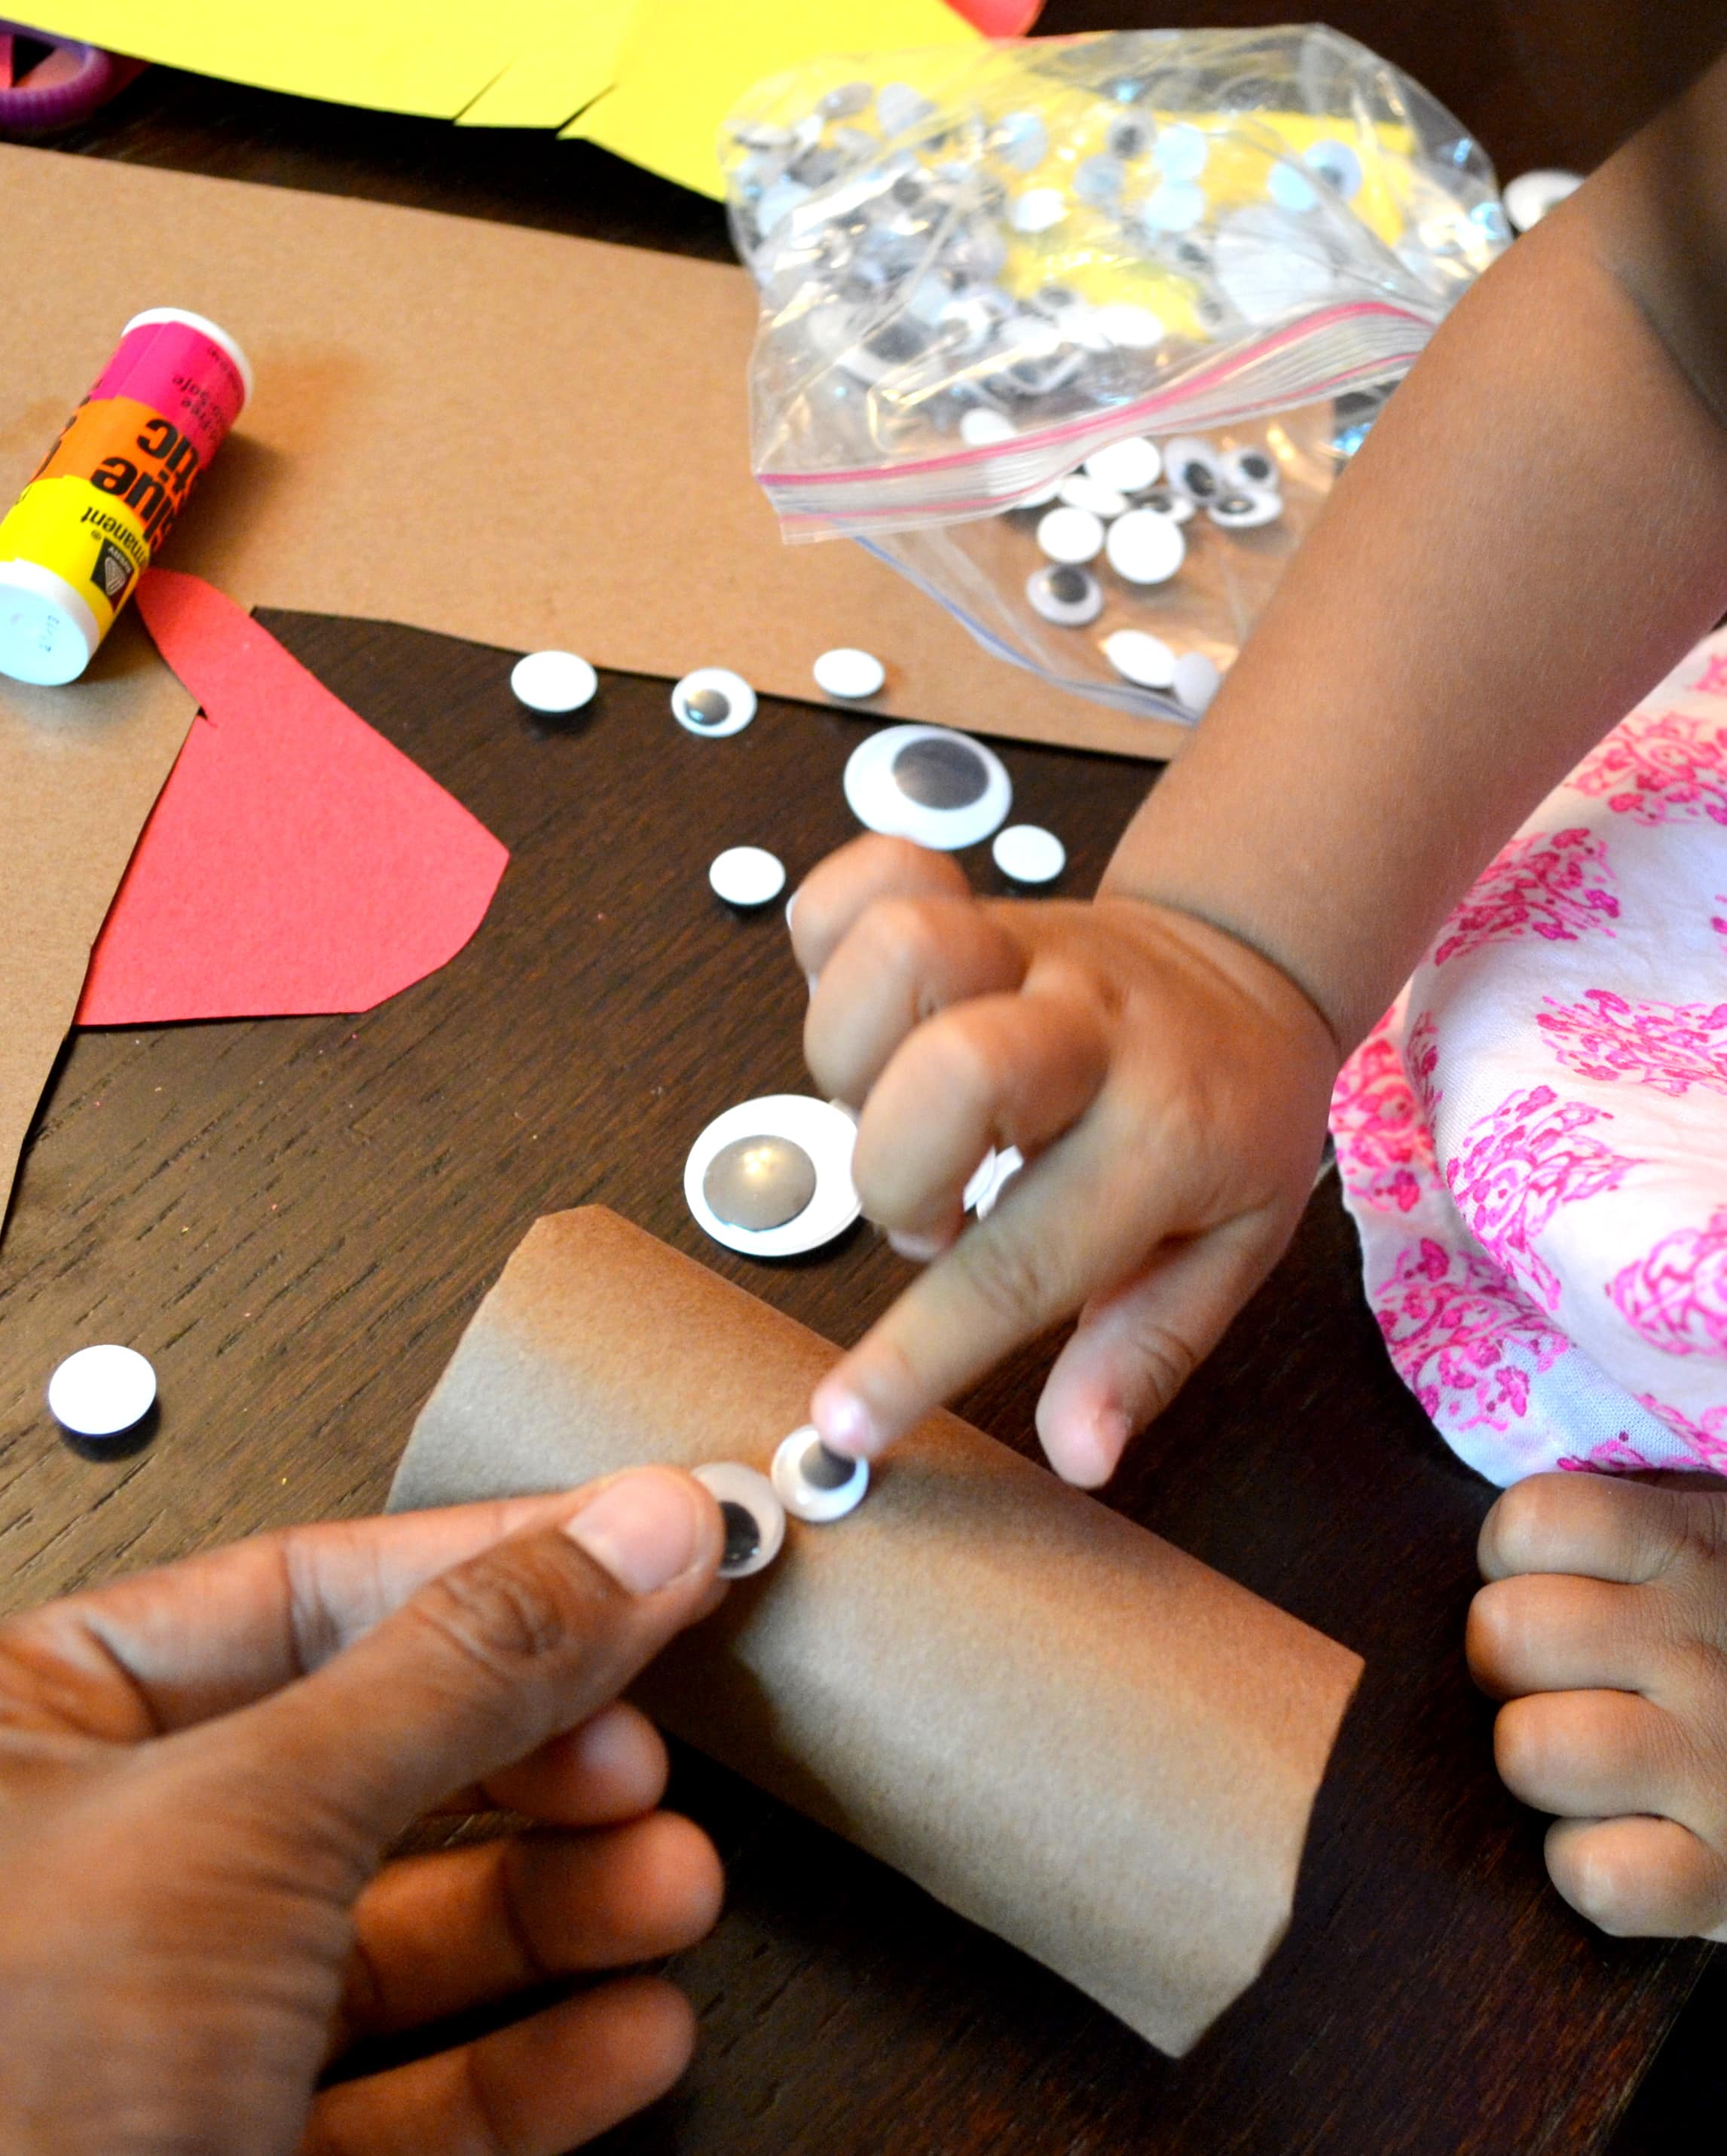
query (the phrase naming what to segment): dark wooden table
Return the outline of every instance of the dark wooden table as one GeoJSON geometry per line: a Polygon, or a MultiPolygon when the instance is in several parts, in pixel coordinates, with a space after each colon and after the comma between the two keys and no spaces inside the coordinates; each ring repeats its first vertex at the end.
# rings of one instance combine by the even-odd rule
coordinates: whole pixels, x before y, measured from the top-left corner
{"type": "MultiPolygon", "coordinates": [[[[64,1056],[33,1138],[0,1260],[0,1595],[8,1607],[273,1523],[376,1507],[410,1422],[481,1292],[536,1213],[600,1199],[838,1340],[855,1337],[906,1276],[868,1229],[812,1260],[770,1269],[709,1245],[684,1209],[680,1164],[695,1131],[735,1099],[803,1083],[797,1043],[804,995],[777,917],[739,920],[708,896],[705,866],[722,844],[768,844],[797,876],[853,830],[838,783],[858,721],[776,703],[735,740],[703,743],[671,723],[663,682],[612,676],[584,724],[541,730],[513,702],[504,654],[397,628],[266,616],[309,666],[480,814],[514,853],[495,907],[471,947],[443,973],[370,1015],[79,1035],[64,1056]],[[40,1404],[46,1373],[70,1344],[99,1336],[133,1342],[156,1363],[163,1405],[155,1442],[125,1461],[92,1465],[59,1442],[40,1404]]],[[[1640,2156],[1673,2146],[1687,2107],[1727,2100],[1709,2032],[1727,1998],[1714,1972],[1628,2116],[1625,2107],[1709,1958],[1702,1947],[1607,1942],[1569,1916],[1544,1881],[1540,1821],[1511,1802],[1491,1773],[1489,1709],[1468,1685],[1459,1648],[1486,1489],[1453,1459],[1391,1373],[1359,1293],[1355,1237],[1327,1182],[1278,1272],[1109,1492],[1110,1502],[1363,1653],[1368,1672],[1320,1799],[1293,1931],[1263,1980],[1179,2066],[1161,2060],[1075,1993],[868,1860],[692,1756],[679,1758],[675,1796],[717,1836],[731,1885],[719,1930],[675,1966],[703,2013],[703,2049],[684,2088],[604,2145],[613,2153],[823,2151],[823,2156],[1078,2156],[1124,2152],[1640,2156]]],[[[69,147],[402,201],[718,255],[726,248],[715,209],[583,147],[347,113],[154,71],[69,147]]],[[[1605,4],[1494,8],[1333,11],[1421,75],[1482,132],[1504,171],[1599,156],[1727,34],[1727,8],[1663,14],[1661,39],[1605,4]]],[[[1017,811],[1067,839],[1071,892],[1089,887],[1147,778],[1145,767],[1010,746],[1017,811]]],[[[1026,1450],[1045,1353],[1025,1355],[962,1405],[981,1425],[1026,1450]]],[[[1102,23],[1101,8],[1053,6],[1048,28],[1102,23]]],[[[1217,7],[1211,20],[1276,20],[1277,9],[1217,7]]]]}

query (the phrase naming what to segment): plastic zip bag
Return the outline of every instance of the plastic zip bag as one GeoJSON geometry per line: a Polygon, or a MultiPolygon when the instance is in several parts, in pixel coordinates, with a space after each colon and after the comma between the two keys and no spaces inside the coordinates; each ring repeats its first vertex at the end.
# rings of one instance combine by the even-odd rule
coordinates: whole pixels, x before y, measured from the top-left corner
{"type": "Polygon", "coordinates": [[[823,62],[758,86],[728,122],[721,146],[734,236],[762,295],[751,378],[754,468],[790,540],[851,536],[899,567],[996,652],[1063,687],[1130,710],[1191,719],[1242,641],[1376,402],[1510,236],[1489,163],[1460,126],[1409,79],[1353,40],[1320,27],[1271,30],[1134,33],[823,62]],[[1209,451],[1218,484],[1197,493],[1173,480],[1167,452],[1195,449],[1209,451]],[[1152,454],[1102,455],[1130,439],[1152,444],[1156,473],[1135,487],[1089,486],[1088,459],[1126,477],[1152,471],[1152,454]],[[1056,552],[1048,515],[1089,503],[1100,531],[1068,519],[1056,552]],[[1177,545],[1143,520],[1162,516],[1180,528],[1178,567],[1160,575],[1177,545]],[[1217,495],[1273,500],[1222,517],[1217,495]],[[1263,485],[1235,481],[1270,459],[1263,485]]]}

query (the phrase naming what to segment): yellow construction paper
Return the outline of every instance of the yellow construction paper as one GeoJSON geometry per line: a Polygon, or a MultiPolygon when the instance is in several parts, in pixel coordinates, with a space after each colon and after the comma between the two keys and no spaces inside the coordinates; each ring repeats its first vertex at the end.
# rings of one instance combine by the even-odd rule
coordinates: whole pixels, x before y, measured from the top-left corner
{"type": "MultiPolygon", "coordinates": [[[[353,0],[299,0],[280,7],[223,0],[24,0],[32,28],[211,76],[287,93],[450,119],[474,101],[517,58],[519,15],[543,12],[511,0],[489,0],[479,8],[450,0],[415,0],[414,5],[355,5],[353,0]]],[[[561,120],[576,109],[574,102],[563,107],[561,120]]]]}
{"type": "Polygon", "coordinates": [[[621,50],[635,10],[635,0],[542,0],[537,7],[529,2],[519,33],[516,58],[458,117],[461,125],[561,130],[617,81],[621,50]]]}
{"type": "MultiPolygon", "coordinates": [[[[620,51],[617,85],[563,131],[591,141],[680,184],[716,198],[725,192],[715,146],[721,124],[741,97],[757,81],[824,55],[854,51],[861,54],[977,44],[981,34],[942,0],[823,0],[823,4],[800,4],[800,0],[756,0],[756,4],[725,6],[719,0],[638,0],[620,51]]],[[[859,75],[878,72],[865,58],[859,62],[859,75]]]]}

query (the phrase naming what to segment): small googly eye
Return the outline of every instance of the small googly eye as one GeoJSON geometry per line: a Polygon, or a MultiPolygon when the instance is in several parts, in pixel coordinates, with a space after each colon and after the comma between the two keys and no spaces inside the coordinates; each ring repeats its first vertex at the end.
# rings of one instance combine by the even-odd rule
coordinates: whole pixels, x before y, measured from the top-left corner
{"type": "Polygon", "coordinates": [[[1078,564],[1093,560],[1102,549],[1105,537],[1103,521],[1091,510],[1065,506],[1049,511],[1037,524],[1036,543],[1048,559],[1060,563],[1078,564]]]}
{"type": "Polygon", "coordinates": [[[779,1553],[785,1535],[786,1513],[771,1483],[756,1471],[738,1462],[715,1462],[694,1469],[694,1477],[709,1489],[720,1505],[725,1526],[725,1552],[718,1570],[720,1577],[730,1579],[744,1578],[765,1569],[779,1553]]]}
{"type": "Polygon", "coordinates": [[[758,1258],[791,1257],[820,1247],[849,1229],[862,1210],[850,1170],[857,1125],[843,1109],[810,1096],[777,1094],[740,1104],[715,1118],[699,1136],[685,1162],[684,1194],[692,1215],[708,1235],[730,1249],[758,1258]]]}
{"type": "Polygon", "coordinates": [[[841,1518],[858,1507],[869,1486],[869,1466],[865,1459],[848,1459],[828,1450],[812,1424],[792,1432],[777,1447],[771,1467],[771,1485],[787,1513],[808,1523],[826,1524],[841,1518]]]}
{"type": "Polygon", "coordinates": [[[1132,162],[1144,157],[1151,146],[1153,131],[1146,121],[1133,116],[1125,116],[1115,121],[1108,130],[1106,141],[1109,154],[1118,160],[1132,162]]]}
{"type": "Polygon", "coordinates": [[[1361,189],[1363,176],[1360,158],[1350,146],[1335,138],[1326,138],[1316,142],[1304,153],[1304,162],[1344,201],[1352,200],[1361,189]]]}
{"type": "Polygon", "coordinates": [[[1178,437],[1164,445],[1163,458],[1165,474],[1169,484],[1196,501],[1205,502],[1223,490],[1226,481],[1222,462],[1213,445],[1202,437],[1178,437]]]}
{"type": "Polygon", "coordinates": [[[1186,544],[1179,523],[1146,507],[1131,511],[1109,525],[1105,550],[1110,566],[1127,582],[1140,585],[1164,583],[1178,572],[1186,557],[1186,544]]]}
{"type": "Polygon", "coordinates": [[[1059,501],[1068,506],[1087,511],[1105,522],[1124,514],[1130,505],[1125,494],[1082,470],[1063,480],[1058,490],[1059,501]]]}
{"type": "Polygon", "coordinates": [[[1221,683],[1221,672],[1214,662],[1205,654],[1193,650],[1180,656],[1175,663],[1172,687],[1178,703],[1196,716],[1202,716],[1212,700],[1221,683]]]}
{"type": "Polygon", "coordinates": [[[756,693],[739,675],[721,668],[704,668],[689,674],[677,683],[671,694],[672,710],[679,724],[691,733],[715,737],[735,734],[750,724],[757,711],[756,693]]]}
{"type": "Polygon", "coordinates": [[[1167,486],[1156,486],[1145,494],[1140,506],[1184,525],[1196,514],[1196,506],[1190,497],[1167,486]]]}
{"type": "Polygon", "coordinates": [[[1104,638],[1102,649],[1109,663],[1124,679],[1139,686],[1156,690],[1168,690],[1172,686],[1175,675],[1176,656],[1162,640],[1144,631],[1122,629],[1104,638]]]}
{"type": "Polygon", "coordinates": [[[1033,572],[1025,585],[1028,603],[1042,619],[1061,626],[1082,627],[1094,620],[1104,609],[1104,594],[1096,577],[1079,565],[1051,565],[1033,572]]]}
{"type": "Polygon", "coordinates": [[[1237,492],[1277,488],[1279,480],[1279,469],[1274,458],[1263,447],[1253,445],[1226,452],[1222,461],[1227,485],[1237,492]]]}
{"type": "Polygon", "coordinates": [[[1284,512],[1281,496],[1271,489],[1222,492],[1207,505],[1207,514],[1213,523],[1222,528],[1238,531],[1257,528],[1279,520],[1284,512]]]}
{"type": "Polygon", "coordinates": [[[963,733],[934,726],[903,725],[871,735],[853,752],[844,770],[843,786],[848,804],[865,828],[938,850],[953,850],[981,842],[1002,825],[1012,805],[1012,786],[1006,768],[992,750],[963,733]]]}
{"type": "Polygon", "coordinates": [[[1144,436],[1132,436],[1108,445],[1087,458],[1084,469],[1088,476],[1122,495],[1135,495],[1155,485],[1161,473],[1161,458],[1155,444],[1144,436]]]}

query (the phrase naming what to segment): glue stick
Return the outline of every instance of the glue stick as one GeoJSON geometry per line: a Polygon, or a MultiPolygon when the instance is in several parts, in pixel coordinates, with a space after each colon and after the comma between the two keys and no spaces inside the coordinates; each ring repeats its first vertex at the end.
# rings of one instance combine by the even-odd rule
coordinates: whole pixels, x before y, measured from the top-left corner
{"type": "Polygon", "coordinates": [[[0,673],[36,685],[63,685],[81,675],[185,505],[197,475],[214,455],[252,391],[251,367],[238,344],[213,322],[177,309],[153,309],[128,321],[109,363],[0,526],[0,673]]]}

